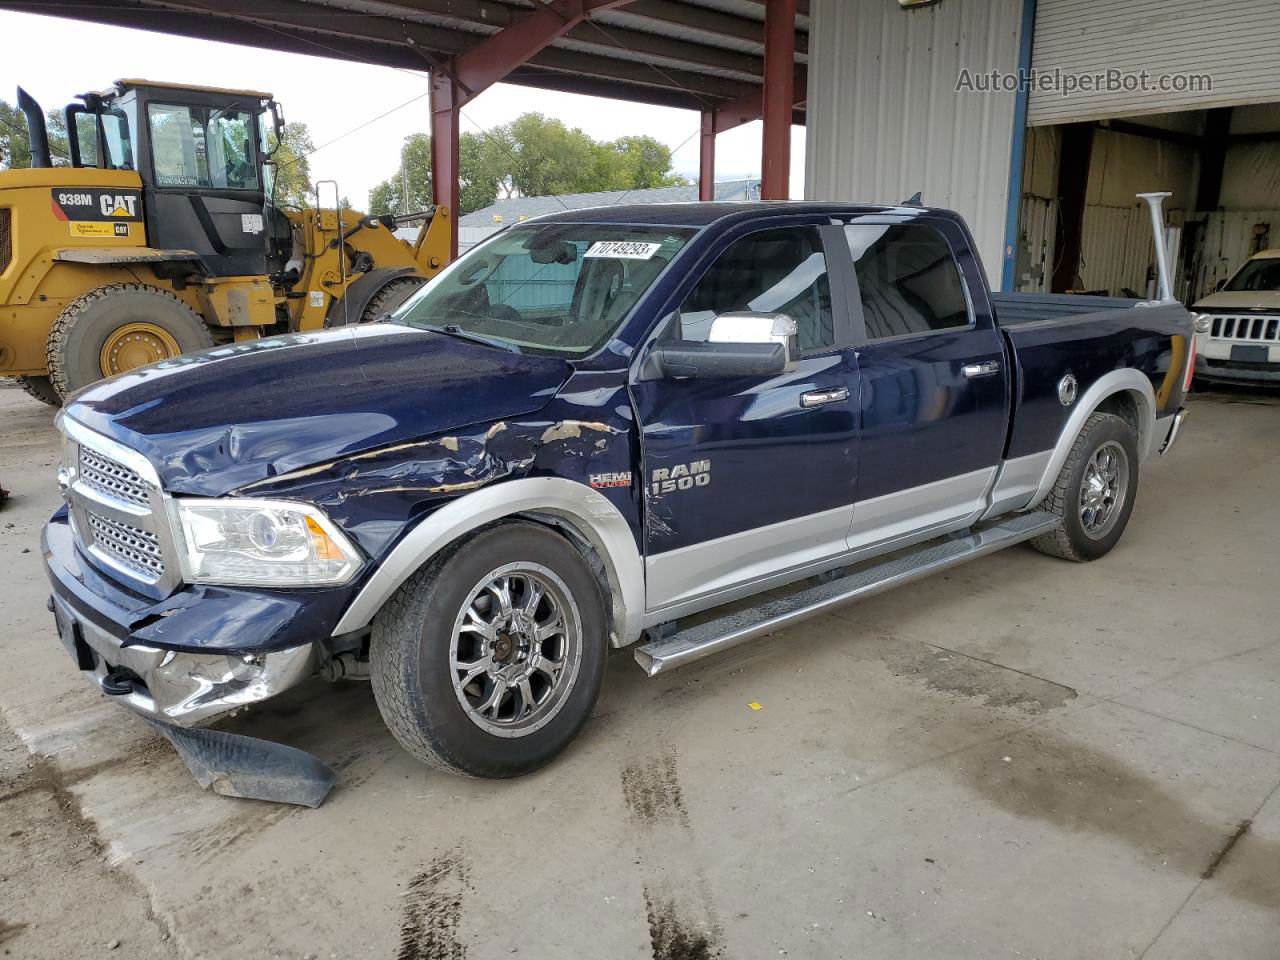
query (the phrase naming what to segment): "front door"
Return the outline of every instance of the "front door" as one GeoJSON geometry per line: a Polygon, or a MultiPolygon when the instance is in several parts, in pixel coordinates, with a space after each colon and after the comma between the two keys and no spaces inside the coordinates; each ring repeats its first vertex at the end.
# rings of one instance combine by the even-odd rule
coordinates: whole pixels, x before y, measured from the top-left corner
{"type": "Polygon", "coordinates": [[[725,238],[707,270],[688,283],[662,337],[705,342],[717,314],[742,310],[785,313],[797,322],[801,355],[793,369],[777,376],[716,379],[669,379],[634,383],[633,398],[641,426],[648,609],[706,607],[709,598],[727,599],[737,586],[758,585],[771,575],[809,566],[844,550],[855,490],[856,363],[851,350],[849,316],[839,284],[835,309],[825,241],[842,244],[838,227],[797,226],[765,229],[725,238]]]}
{"type": "MultiPolygon", "coordinates": [[[[967,526],[981,515],[1003,451],[1009,414],[1011,372],[1005,369],[1005,351],[983,288],[967,288],[955,251],[969,251],[969,242],[952,220],[919,218],[891,223],[860,219],[843,227],[853,262],[858,304],[854,321],[861,344],[858,352],[860,429],[857,501],[848,545],[855,550],[875,548],[967,526]]],[[[975,277],[981,265],[970,255],[962,266],[975,277]]]]}

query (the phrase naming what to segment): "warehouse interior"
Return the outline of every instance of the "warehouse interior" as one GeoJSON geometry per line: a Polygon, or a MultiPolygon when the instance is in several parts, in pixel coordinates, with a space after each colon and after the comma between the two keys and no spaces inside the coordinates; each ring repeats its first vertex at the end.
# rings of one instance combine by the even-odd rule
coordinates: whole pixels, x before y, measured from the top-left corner
{"type": "Polygon", "coordinates": [[[1154,288],[1154,252],[1146,211],[1133,197],[1138,191],[1171,191],[1165,205],[1168,240],[1174,253],[1177,295],[1188,305],[1215,291],[1251,254],[1280,244],[1280,103],[1263,103],[1031,127],[1026,134],[1018,236],[1017,289],[1030,292],[1081,292],[1149,296],[1154,288]]]}

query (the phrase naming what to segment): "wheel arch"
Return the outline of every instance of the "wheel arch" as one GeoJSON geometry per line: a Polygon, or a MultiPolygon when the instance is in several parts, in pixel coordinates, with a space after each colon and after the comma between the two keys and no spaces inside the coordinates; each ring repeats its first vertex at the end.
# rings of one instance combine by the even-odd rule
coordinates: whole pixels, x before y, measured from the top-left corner
{"type": "Polygon", "coordinates": [[[512,480],[474,491],[442,507],[413,528],[387,556],[352,601],[333,631],[333,636],[366,628],[380,608],[410,576],[446,547],[482,527],[504,520],[523,519],[550,525],[577,542],[574,546],[588,548],[597,558],[607,580],[606,600],[610,623],[610,641],[612,646],[623,646],[639,639],[644,611],[644,568],[631,528],[619,510],[601,494],[580,483],[561,478],[543,477],[512,480]]]}
{"type": "Polygon", "coordinates": [[[1070,415],[1057,440],[1034,495],[1024,509],[1031,509],[1040,504],[1052,488],[1086,422],[1095,412],[1111,412],[1127,420],[1135,428],[1140,461],[1144,462],[1151,456],[1156,440],[1156,400],[1154,390],[1148,378],[1136,369],[1127,368],[1112,371],[1100,378],[1087,390],[1070,415]]]}

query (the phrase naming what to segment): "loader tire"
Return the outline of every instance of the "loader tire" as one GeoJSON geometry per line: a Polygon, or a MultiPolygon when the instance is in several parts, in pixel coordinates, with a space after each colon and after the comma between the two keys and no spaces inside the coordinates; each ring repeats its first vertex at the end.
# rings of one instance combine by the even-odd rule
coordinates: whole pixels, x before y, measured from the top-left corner
{"type": "Polygon", "coordinates": [[[48,376],[19,376],[14,378],[17,383],[27,394],[44,403],[53,406],[60,406],[62,401],[48,376]]]}
{"type": "Polygon", "coordinates": [[[1041,508],[1061,519],[1061,525],[1054,531],[1032,539],[1030,545],[1044,554],[1078,562],[1098,559],[1110,552],[1122,536],[1130,517],[1138,489],[1139,465],[1137,438],[1133,427],[1121,417],[1106,413],[1093,413],[1085,423],[1041,508]]]}
{"type": "Polygon", "coordinates": [[[509,778],[531,772],[548,763],[568,745],[589,718],[601,688],[608,645],[606,614],[600,586],[585,558],[572,544],[546,527],[522,521],[497,524],[440,553],[404,583],[373,620],[370,648],[373,695],[386,725],[408,753],[439,770],[476,777],[509,778]]]}
{"type": "Polygon", "coordinates": [[[68,303],[53,324],[47,343],[47,360],[51,383],[62,398],[100,379],[215,344],[203,320],[171,292],[139,283],[119,283],[102,286],[68,303]]]}
{"type": "Polygon", "coordinates": [[[383,285],[366,303],[358,316],[344,316],[340,300],[336,303],[326,316],[325,327],[343,326],[352,323],[364,324],[377,321],[384,315],[393,311],[402,304],[426,282],[425,278],[413,275],[394,277],[383,285]]]}

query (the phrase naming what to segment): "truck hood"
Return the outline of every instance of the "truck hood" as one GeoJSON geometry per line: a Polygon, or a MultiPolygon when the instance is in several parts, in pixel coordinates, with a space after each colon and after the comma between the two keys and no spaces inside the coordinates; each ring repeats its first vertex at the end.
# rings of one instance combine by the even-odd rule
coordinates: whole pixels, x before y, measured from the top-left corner
{"type": "Polygon", "coordinates": [[[1196,310],[1226,310],[1247,312],[1256,310],[1261,311],[1280,311],[1280,291],[1222,291],[1204,298],[1195,303],[1191,309],[1196,310]]]}
{"type": "Polygon", "coordinates": [[[357,453],[421,439],[463,427],[536,412],[551,399],[572,371],[563,360],[518,354],[483,344],[390,323],[255,340],[187,355],[104,380],[76,394],[66,408],[66,415],[143,453],[154,463],[167,490],[206,497],[223,495],[249,483],[357,453]]]}

